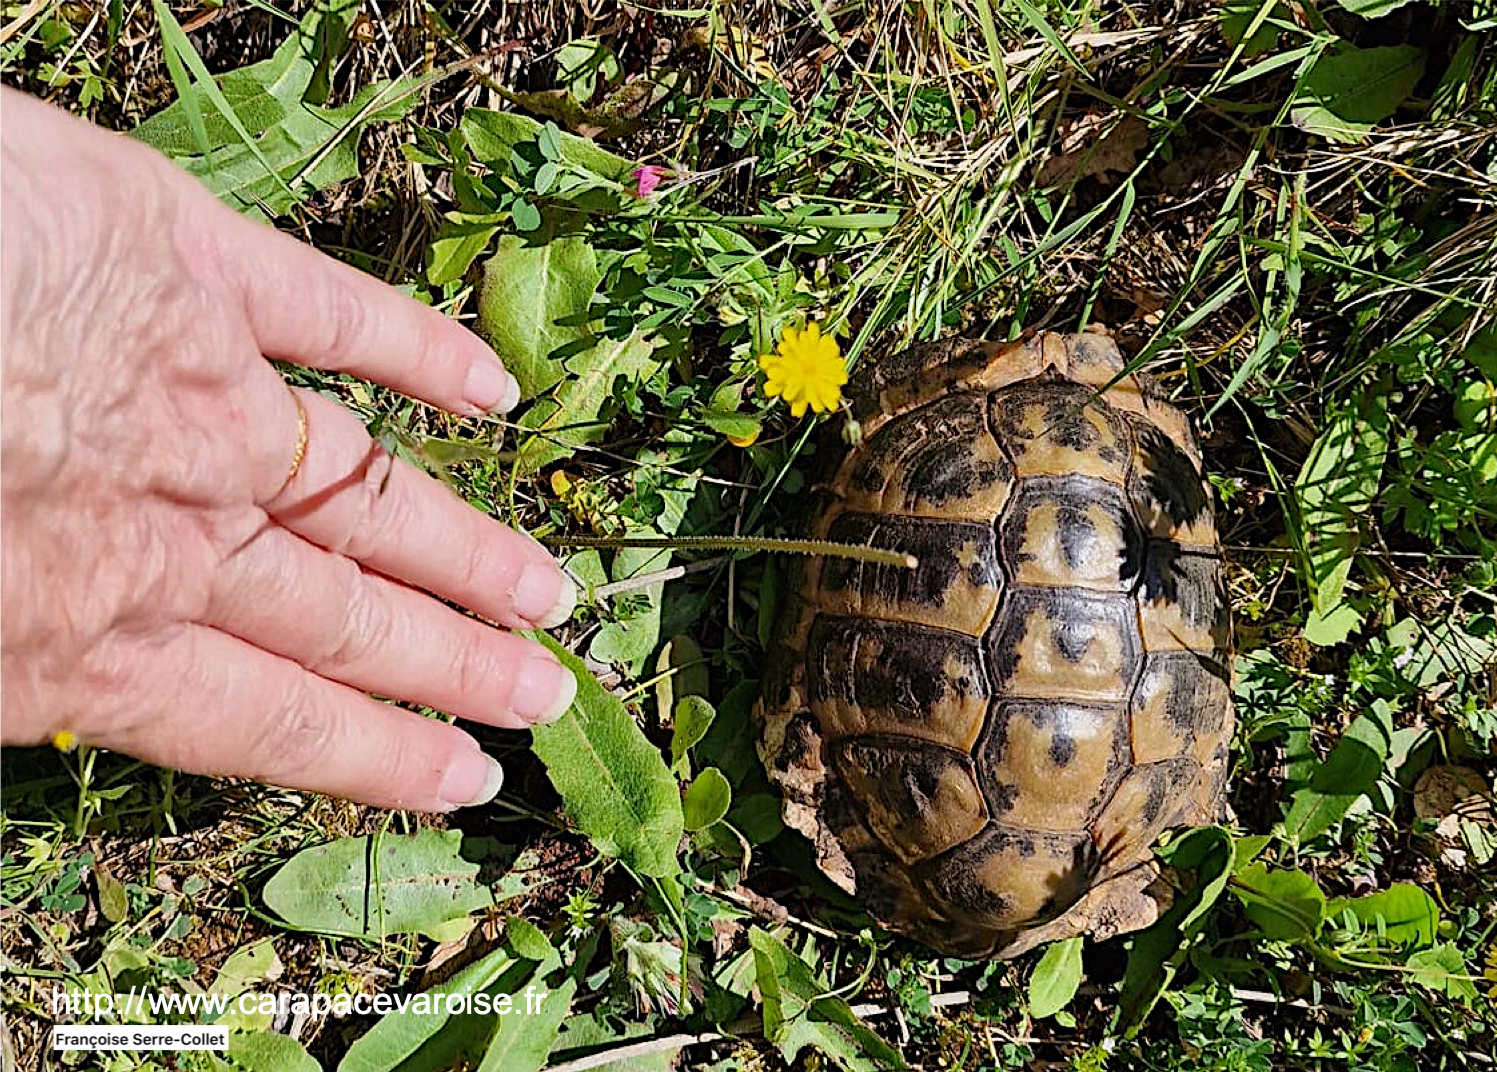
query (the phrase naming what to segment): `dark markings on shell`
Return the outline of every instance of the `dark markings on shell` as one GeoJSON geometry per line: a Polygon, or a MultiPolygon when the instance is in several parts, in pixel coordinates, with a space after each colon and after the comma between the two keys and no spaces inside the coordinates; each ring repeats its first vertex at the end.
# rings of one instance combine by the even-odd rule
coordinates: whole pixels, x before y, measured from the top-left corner
{"type": "MultiPolygon", "coordinates": [[[[1118,444],[1103,442],[1101,434],[1088,417],[1088,410],[1116,426],[1118,419],[1111,406],[1097,399],[1091,389],[1064,379],[1041,377],[1000,391],[994,397],[996,423],[1008,441],[1025,441],[1032,438],[1032,432],[1024,426],[1023,418],[1028,407],[1037,402],[1044,407],[1044,438],[1074,450],[1090,452],[1107,462],[1121,466],[1126,460],[1118,444]]],[[[1119,442],[1126,442],[1126,433],[1118,427],[1119,442]]]]}
{"type": "Polygon", "coordinates": [[[1052,737],[1048,753],[1050,761],[1058,767],[1064,768],[1070,764],[1076,753],[1076,742],[1072,738],[1057,730],[1052,737]]]}
{"type": "Polygon", "coordinates": [[[811,754],[818,737],[815,720],[810,712],[803,712],[794,716],[787,724],[783,745],[775,758],[775,768],[780,771],[786,771],[792,767],[801,765],[811,754]]]}
{"type": "Polygon", "coordinates": [[[1128,591],[1135,586],[1143,565],[1144,536],[1121,490],[1107,481],[1079,475],[1059,478],[1030,477],[1021,482],[1012,506],[1002,523],[1004,559],[1012,574],[1038,557],[1024,548],[1049,540],[1057,540],[1067,568],[1091,580],[1104,574],[1113,590],[1128,591]],[[1111,531],[1099,531],[1093,516],[1100,510],[1111,523],[1111,531]],[[1049,506],[1055,511],[1053,526],[1041,525],[1040,514],[1049,506]]]}
{"type": "Polygon", "coordinates": [[[1135,499],[1140,498],[1138,491],[1145,493],[1145,501],[1152,500],[1159,504],[1166,516],[1177,525],[1195,524],[1209,516],[1211,505],[1205,485],[1190,460],[1180,448],[1155,426],[1132,415],[1124,415],[1134,431],[1137,450],[1134,468],[1129,481],[1135,499]]]}
{"type": "Polygon", "coordinates": [[[1186,549],[1168,540],[1150,540],[1138,589],[1139,597],[1145,601],[1162,601],[1177,606],[1186,624],[1194,628],[1210,629],[1216,648],[1226,648],[1230,626],[1223,565],[1219,555],[1186,549]]]}
{"type": "Polygon", "coordinates": [[[862,421],[880,411],[880,394],[888,389],[906,387],[930,370],[940,370],[934,378],[950,382],[964,373],[976,372],[986,366],[988,359],[982,341],[962,338],[951,338],[918,345],[897,352],[880,356],[861,368],[847,388],[854,416],[862,421]]]}
{"type": "Polygon", "coordinates": [[[1229,705],[1230,675],[1224,665],[1193,651],[1152,653],[1148,656],[1138,692],[1142,695],[1159,688],[1165,689],[1164,711],[1170,726],[1183,740],[1218,733],[1229,705]]]}
{"type": "Polygon", "coordinates": [[[814,624],[807,647],[809,655],[809,685],[812,702],[844,701],[875,712],[886,712],[900,718],[922,721],[951,695],[961,700],[973,693],[987,695],[987,684],[976,639],[967,636],[907,623],[893,623],[861,618],[821,615],[814,624]],[[932,672],[932,668],[956,664],[964,668],[964,673],[932,672]]]}
{"type": "Polygon", "coordinates": [[[1039,647],[1044,639],[1072,667],[1085,663],[1089,669],[1107,668],[1107,678],[1117,681],[1117,688],[1125,691],[1133,679],[1140,655],[1135,604],[1128,596],[1102,596],[1071,589],[1036,588],[1016,585],[1008,594],[996,628],[988,633],[992,674],[1002,690],[1017,696],[1028,695],[1026,674],[1041,673],[1050,681],[1060,670],[1052,665],[1024,666],[1023,649],[1039,647]],[[1049,635],[1029,638],[1029,625],[1034,617],[1049,635]]]}
{"type": "Polygon", "coordinates": [[[939,400],[892,420],[865,443],[849,479],[854,489],[874,495],[892,486],[898,489],[904,502],[917,509],[923,505],[937,507],[964,500],[1012,479],[1012,466],[1001,454],[994,460],[979,458],[971,447],[976,438],[988,436],[982,399],[971,395],[956,395],[939,400]]]}
{"type": "Polygon", "coordinates": [[[969,543],[975,545],[976,586],[997,589],[1001,583],[993,530],[988,526],[940,519],[894,518],[871,514],[849,513],[837,517],[830,527],[827,538],[834,541],[882,548],[916,555],[921,567],[915,570],[837,558],[826,558],[822,571],[822,587],[830,592],[856,592],[867,598],[888,603],[910,603],[927,607],[942,607],[953,584],[964,568],[957,556],[969,543]]]}
{"type": "Polygon", "coordinates": [[[980,779],[981,784],[990,812],[995,818],[999,818],[1012,809],[1020,791],[1018,786],[1006,783],[1001,783],[989,777],[980,779]]]}

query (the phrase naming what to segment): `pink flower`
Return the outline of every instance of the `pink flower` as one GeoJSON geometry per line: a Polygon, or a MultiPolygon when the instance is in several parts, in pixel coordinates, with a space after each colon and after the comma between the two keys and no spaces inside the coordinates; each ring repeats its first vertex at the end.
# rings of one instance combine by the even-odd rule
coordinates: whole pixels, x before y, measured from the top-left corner
{"type": "Polygon", "coordinates": [[[670,175],[669,169],[654,165],[643,165],[632,174],[637,183],[637,195],[641,198],[648,198],[660,184],[662,180],[670,175]]]}

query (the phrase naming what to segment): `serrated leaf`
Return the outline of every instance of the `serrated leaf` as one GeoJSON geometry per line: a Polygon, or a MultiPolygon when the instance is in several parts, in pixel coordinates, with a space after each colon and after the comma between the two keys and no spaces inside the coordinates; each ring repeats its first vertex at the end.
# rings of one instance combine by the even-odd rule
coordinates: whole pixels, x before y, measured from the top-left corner
{"type": "Polygon", "coordinates": [[[1264,863],[1255,863],[1241,870],[1232,880],[1230,887],[1243,905],[1245,914],[1270,940],[1293,941],[1312,939],[1317,935],[1325,916],[1326,898],[1311,876],[1298,869],[1269,870],[1264,863]]]}
{"type": "Polygon", "coordinates": [[[1033,971],[1028,986],[1028,1003],[1031,1016],[1037,1019],[1044,1019],[1055,1015],[1067,1006],[1074,996],[1082,978],[1082,936],[1076,936],[1050,944],[1033,971]]]}
{"type": "Polygon", "coordinates": [[[587,351],[566,362],[566,368],[576,374],[559,382],[549,397],[537,400],[519,421],[519,426],[533,434],[522,438],[515,464],[517,473],[522,476],[576,453],[578,448],[601,438],[605,428],[598,418],[618,379],[636,380],[653,367],[654,338],[636,331],[623,339],[603,339],[587,351]]]}
{"type": "Polygon", "coordinates": [[[1405,45],[1363,49],[1346,47],[1320,55],[1304,77],[1289,118],[1295,127],[1337,142],[1359,143],[1373,124],[1391,116],[1414,89],[1425,69],[1424,50],[1405,45]]]}
{"type": "Polygon", "coordinates": [[[1406,883],[1397,883],[1384,890],[1356,898],[1338,898],[1328,903],[1327,911],[1328,919],[1348,910],[1370,933],[1380,933],[1390,942],[1405,945],[1428,945],[1434,941],[1439,921],[1439,909],[1433,898],[1416,886],[1406,883]]]}
{"type": "Polygon", "coordinates": [[[1460,950],[1450,943],[1441,943],[1431,948],[1413,953],[1406,962],[1415,983],[1433,992],[1453,998],[1469,1005],[1478,999],[1477,989],[1468,977],[1470,970],[1460,950]]]}
{"type": "Polygon", "coordinates": [[[1361,617],[1357,611],[1347,609],[1342,597],[1362,532],[1360,519],[1375,501],[1388,444],[1386,398],[1369,394],[1357,407],[1351,407],[1332,418],[1311,449],[1294,484],[1294,526],[1302,552],[1301,567],[1311,592],[1314,617],[1306,627],[1306,637],[1313,643],[1325,641],[1339,642],[1361,617]]]}
{"type": "Polygon", "coordinates": [[[520,383],[523,397],[532,398],[558,384],[568,373],[562,359],[588,349],[591,343],[586,323],[593,294],[602,278],[592,247],[582,238],[574,236],[555,237],[548,226],[530,237],[506,235],[500,239],[496,252],[485,264],[479,302],[478,327],[520,383]]]}
{"type": "Polygon", "coordinates": [[[806,1046],[850,1072],[876,1072],[907,1067],[900,1054],[855,1015],[844,1000],[829,995],[829,989],[816,976],[812,968],[775,936],[755,926],[749,933],[763,1009],[764,1037],[776,1045],[786,1061],[793,1061],[806,1046]]]}
{"type": "MultiPolygon", "coordinates": [[[[495,891],[476,882],[479,865],[462,858],[462,832],[427,829],[412,835],[387,835],[347,838],[301,851],[277,871],[263,889],[265,904],[291,927],[314,932],[376,938],[399,933],[422,932],[496,903],[495,891]]],[[[523,891],[509,890],[508,897],[523,891]]]]}
{"type": "Polygon", "coordinates": [[[289,106],[276,122],[255,134],[249,144],[237,137],[214,145],[206,154],[195,149],[173,155],[178,165],[197,177],[216,197],[236,210],[255,217],[279,216],[314,193],[359,174],[358,144],[364,130],[370,123],[398,120],[416,103],[419,82],[411,79],[369,85],[343,107],[331,109],[300,103],[289,106]]]}
{"type": "Polygon", "coordinates": [[[671,746],[673,766],[679,766],[686,756],[688,750],[700,742],[710,728],[716,715],[715,707],[702,696],[684,696],[676,705],[673,714],[673,728],[671,746]]]}
{"type": "Polygon", "coordinates": [[[690,831],[702,830],[720,821],[726,814],[731,804],[732,792],[726,777],[716,767],[708,767],[700,772],[692,782],[685,795],[683,805],[686,829],[690,831]]]}
{"type": "Polygon", "coordinates": [[[1286,833],[1301,844],[1319,835],[1339,821],[1355,801],[1375,786],[1386,767],[1392,744],[1392,709],[1380,699],[1352,722],[1326,760],[1314,770],[1308,785],[1293,793],[1284,821],[1286,833]]]}
{"type": "Polygon", "coordinates": [[[602,853],[624,860],[635,872],[660,877],[677,871],[676,853],[684,825],[680,795],[675,782],[659,753],[647,739],[620,700],[597,683],[580,660],[542,634],[533,635],[578,676],[578,694],[571,708],[557,722],[532,729],[534,749],[563,800],[567,813],[602,853]]]}

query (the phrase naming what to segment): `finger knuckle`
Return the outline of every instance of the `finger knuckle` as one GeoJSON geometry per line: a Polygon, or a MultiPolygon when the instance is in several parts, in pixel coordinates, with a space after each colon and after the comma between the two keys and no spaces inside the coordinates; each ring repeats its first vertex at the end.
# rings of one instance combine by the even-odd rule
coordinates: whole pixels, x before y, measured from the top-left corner
{"type": "Polygon", "coordinates": [[[494,693],[506,677],[500,673],[499,661],[490,638],[475,629],[472,635],[466,636],[453,646],[453,679],[460,694],[464,696],[477,696],[494,693]]]}
{"type": "Polygon", "coordinates": [[[368,309],[353,289],[335,276],[329,275],[322,284],[327,289],[319,308],[323,309],[321,351],[329,355],[334,364],[340,366],[348,364],[359,352],[367,323],[368,309]]]}
{"type": "Polygon", "coordinates": [[[389,602],[354,562],[344,558],[337,568],[340,576],[333,597],[337,605],[344,608],[341,622],[329,633],[326,645],[309,663],[307,668],[323,676],[341,677],[366,665],[389,644],[393,627],[393,616],[389,602]]]}
{"type": "Polygon", "coordinates": [[[295,776],[321,768],[335,743],[343,738],[342,713],[335,705],[326,703],[307,675],[299,673],[291,677],[281,692],[280,701],[269,713],[266,728],[252,746],[257,753],[252,759],[259,765],[273,765],[276,769],[288,771],[295,776]]]}

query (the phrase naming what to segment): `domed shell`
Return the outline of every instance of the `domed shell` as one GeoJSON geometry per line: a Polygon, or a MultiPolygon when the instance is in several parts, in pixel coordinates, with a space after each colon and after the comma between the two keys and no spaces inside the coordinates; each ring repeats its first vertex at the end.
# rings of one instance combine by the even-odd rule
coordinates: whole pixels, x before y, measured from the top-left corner
{"type": "Polygon", "coordinates": [[[1086,932],[1104,936],[1152,923],[1160,907],[1150,847],[1167,827],[1212,820],[1219,810],[1233,720],[1229,692],[1230,622],[1210,497],[1187,421],[1125,368],[1109,337],[1043,334],[1009,346],[953,339],[900,352],[861,373],[850,394],[865,435],[840,465],[812,522],[812,537],[910,552],[920,563],[912,570],[829,557],[804,560],[790,594],[761,705],[760,755],[783,794],[786,822],[813,838],[823,869],[886,924],[954,956],[1006,958],[1045,940],[1086,932]]]}

